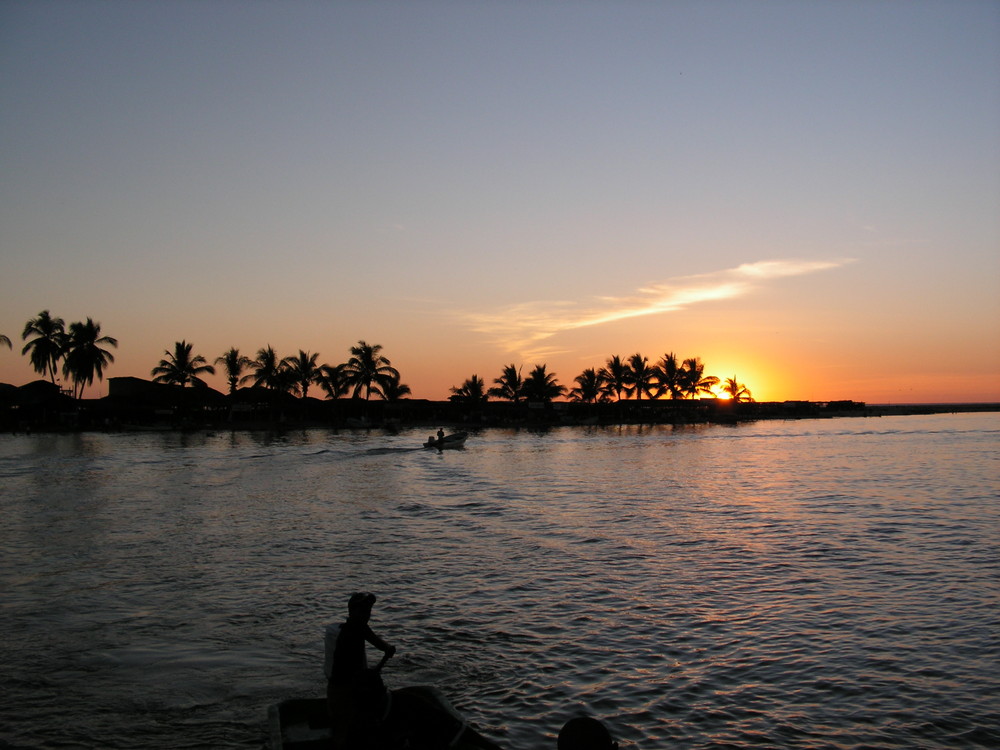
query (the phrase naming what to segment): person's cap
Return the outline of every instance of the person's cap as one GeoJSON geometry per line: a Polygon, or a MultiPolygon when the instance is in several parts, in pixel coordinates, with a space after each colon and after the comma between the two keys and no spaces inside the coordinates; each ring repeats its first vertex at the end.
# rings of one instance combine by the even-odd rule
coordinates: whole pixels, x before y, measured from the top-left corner
{"type": "Polygon", "coordinates": [[[350,598],[348,605],[349,611],[352,611],[360,609],[369,609],[376,603],[376,597],[374,594],[367,592],[355,592],[350,598]]]}

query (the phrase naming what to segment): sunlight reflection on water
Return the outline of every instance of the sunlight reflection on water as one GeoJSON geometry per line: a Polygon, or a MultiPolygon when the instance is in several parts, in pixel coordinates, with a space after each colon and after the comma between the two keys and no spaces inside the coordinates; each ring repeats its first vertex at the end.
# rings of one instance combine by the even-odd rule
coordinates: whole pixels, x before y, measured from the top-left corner
{"type": "Polygon", "coordinates": [[[5,643],[2,737],[12,744],[122,747],[263,747],[266,706],[283,698],[322,694],[321,627],[342,617],[346,595],[359,587],[380,593],[374,625],[400,648],[385,677],[390,684],[436,683],[488,734],[510,748],[553,747],[558,726],[579,706],[606,718],[624,747],[971,747],[1000,744],[996,677],[1000,558],[997,415],[944,416],[764,423],[737,427],[491,430],[474,435],[465,451],[418,451],[424,435],[308,432],[277,437],[242,433],[6,437],[0,441],[5,526],[0,574],[5,643]]]}

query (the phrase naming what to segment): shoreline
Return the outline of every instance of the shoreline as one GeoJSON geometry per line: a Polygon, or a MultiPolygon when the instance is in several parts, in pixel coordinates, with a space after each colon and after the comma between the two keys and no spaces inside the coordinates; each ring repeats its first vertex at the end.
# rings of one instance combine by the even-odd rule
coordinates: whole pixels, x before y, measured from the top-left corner
{"type": "Polygon", "coordinates": [[[137,387],[124,389],[100,399],[75,400],[50,388],[48,383],[37,382],[21,388],[8,387],[0,393],[0,431],[9,434],[27,433],[213,431],[258,431],[281,432],[310,429],[352,430],[428,428],[433,431],[444,425],[454,430],[496,427],[532,427],[579,426],[735,424],[758,421],[924,415],[987,412],[1000,412],[1000,403],[868,404],[848,400],[824,402],[791,401],[779,402],[736,402],[714,399],[684,400],[630,400],[592,404],[568,401],[515,403],[503,401],[472,403],[410,399],[389,402],[354,399],[322,400],[253,388],[226,395],[210,389],[184,389],[174,386],[137,387]]]}

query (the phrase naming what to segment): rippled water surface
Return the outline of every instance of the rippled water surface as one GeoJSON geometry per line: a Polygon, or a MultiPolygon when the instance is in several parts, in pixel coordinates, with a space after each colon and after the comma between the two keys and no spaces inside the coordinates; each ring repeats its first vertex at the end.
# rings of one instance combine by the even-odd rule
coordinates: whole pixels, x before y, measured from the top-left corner
{"type": "Polygon", "coordinates": [[[487,734],[508,748],[551,748],[562,721],[582,707],[605,720],[624,747],[996,748],[1000,740],[1000,414],[757,423],[738,427],[490,430],[472,435],[464,451],[418,451],[425,431],[387,434],[314,431],[288,434],[93,434],[0,437],[0,634],[3,640],[0,747],[265,748],[267,705],[284,698],[322,695],[322,627],[343,618],[348,593],[367,588],[380,595],[372,625],[400,650],[385,672],[389,685],[436,684],[487,734]]]}

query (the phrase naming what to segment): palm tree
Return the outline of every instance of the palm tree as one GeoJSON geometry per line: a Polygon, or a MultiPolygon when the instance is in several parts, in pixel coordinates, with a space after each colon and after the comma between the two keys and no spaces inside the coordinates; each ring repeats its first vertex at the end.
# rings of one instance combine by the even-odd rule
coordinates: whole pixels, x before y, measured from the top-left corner
{"type": "Polygon", "coordinates": [[[207,364],[207,360],[201,355],[192,355],[193,344],[183,341],[175,342],[175,349],[173,353],[165,351],[166,358],[161,360],[151,372],[154,382],[164,383],[184,386],[189,385],[206,385],[199,376],[204,373],[215,374],[215,368],[207,364]]]}
{"type": "Polygon", "coordinates": [[[411,395],[411,390],[409,386],[400,382],[400,379],[397,375],[388,379],[382,389],[386,400],[392,402],[397,401],[407,395],[411,395]]]}
{"type": "Polygon", "coordinates": [[[714,395],[712,388],[720,382],[716,376],[704,376],[704,366],[698,357],[683,360],[682,387],[684,393],[693,398],[697,397],[702,394],[714,395]]]}
{"type": "Polygon", "coordinates": [[[350,349],[352,355],[344,367],[346,382],[354,388],[353,397],[358,398],[363,390],[365,394],[365,401],[369,400],[372,393],[385,398],[383,388],[394,378],[399,378],[399,372],[391,366],[391,362],[381,354],[381,345],[370,345],[360,339],[358,344],[350,349]]]}
{"type": "Polygon", "coordinates": [[[86,322],[75,322],[69,325],[68,345],[63,364],[63,373],[74,382],[74,397],[81,398],[85,385],[92,385],[95,376],[99,379],[103,379],[103,373],[106,366],[114,361],[113,355],[101,346],[105,345],[117,348],[118,344],[117,340],[108,336],[101,336],[101,325],[88,317],[86,322]]]}
{"type": "Polygon", "coordinates": [[[10,350],[12,346],[10,339],[5,335],[0,334],[0,346],[5,346],[10,350]]]}
{"type": "Polygon", "coordinates": [[[495,386],[488,390],[487,395],[496,398],[512,401],[515,405],[519,403],[522,393],[524,382],[520,373],[520,369],[513,364],[504,367],[501,376],[493,380],[495,386]]]}
{"type": "Polygon", "coordinates": [[[44,310],[26,323],[22,336],[22,340],[28,340],[22,350],[22,354],[30,354],[30,360],[35,371],[44,376],[48,374],[53,385],[59,368],[59,361],[66,355],[67,339],[63,318],[52,318],[48,310],[44,310]]]}
{"type": "Polygon", "coordinates": [[[620,401],[623,392],[627,395],[631,394],[630,381],[630,373],[628,364],[622,361],[618,355],[615,355],[608,359],[605,366],[600,370],[600,374],[604,381],[608,393],[616,395],[616,400],[620,401]]]}
{"type": "Polygon", "coordinates": [[[546,373],[546,364],[536,365],[525,380],[523,387],[523,394],[526,400],[548,402],[557,397],[561,396],[565,391],[565,387],[557,383],[555,373],[546,373]]]}
{"type": "Polygon", "coordinates": [[[731,378],[727,378],[724,382],[723,391],[729,395],[732,401],[738,403],[742,401],[753,401],[752,394],[746,385],[738,383],[735,375],[731,378]]]}
{"type": "Polygon", "coordinates": [[[229,395],[235,393],[244,372],[251,364],[251,360],[247,357],[241,354],[237,348],[233,347],[215,360],[215,364],[223,367],[229,387],[229,395]]]}
{"type": "Polygon", "coordinates": [[[349,390],[344,371],[345,365],[341,364],[335,366],[325,365],[320,367],[319,385],[327,393],[327,397],[331,399],[336,399],[347,394],[349,390]]]}
{"type": "Polygon", "coordinates": [[[290,357],[285,360],[289,375],[295,389],[300,392],[303,398],[308,397],[308,389],[311,384],[319,384],[322,376],[320,367],[317,363],[318,353],[311,354],[299,349],[298,356],[290,357]]]}
{"type": "Polygon", "coordinates": [[[605,388],[605,382],[603,376],[593,368],[588,368],[575,378],[576,385],[570,392],[570,400],[588,403],[607,400],[609,397],[605,388]]]}
{"type": "Polygon", "coordinates": [[[461,387],[450,387],[452,395],[449,400],[475,404],[480,404],[486,402],[488,396],[485,383],[478,375],[473,374],[472,377],[466,380],[461,387]]]}
{"type": "Polygon", "coordinates": [[[640,401],[644,392],[648,398],[655,398],[657,374],[656,369],[648,364],[648,359],[637,352],[630,357],[628,365],[632,390],[636,393],[636,399],[640,401]]]}
{"type": "Polygon", "coordinates": [[[280,360],[271,345],[267,345],[266,347],[259,349],[255,358],[249,362],[248,368],[253,371],[241,378],[240,384],[251,383],[255,386],[261,386],[274,390],[284,390],[289,382],[285,372],[285,360],[280,360]]]}
{"type": "Polygon", "coordinates": [[[683,371],[675,354],[671,352],[664,355],[656,365],[656,372],[659,389],[658,397],[669,391],[670,399],[679,399],[683,397],[683,371]]]}

